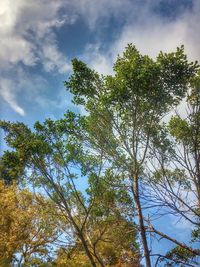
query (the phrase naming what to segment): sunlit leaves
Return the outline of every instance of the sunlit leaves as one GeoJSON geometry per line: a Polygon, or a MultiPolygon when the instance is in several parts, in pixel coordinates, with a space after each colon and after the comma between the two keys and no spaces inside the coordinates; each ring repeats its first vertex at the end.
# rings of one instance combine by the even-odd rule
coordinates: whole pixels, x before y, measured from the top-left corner
{"type": "Polygon", "coordinates": [[[48,253],[48,246],[56,239],[59,232],[57,228],[58,219],[51,214],[53,206],[52,203],[46,200],[39,195],[34,195],[27,190],[19,191],[15,184],[7,186],[0,182],[0,266],[10,266],[11,263],[16,263],[20,261],[24,263],[29,260],[34,255],[46,256],[48,253]]]}

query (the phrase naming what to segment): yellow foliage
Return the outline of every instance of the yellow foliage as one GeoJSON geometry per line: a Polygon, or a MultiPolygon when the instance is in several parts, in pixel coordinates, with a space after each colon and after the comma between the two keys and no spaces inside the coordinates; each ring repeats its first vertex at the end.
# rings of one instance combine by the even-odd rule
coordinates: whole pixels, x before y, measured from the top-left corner
{"type": "Polygon", "coordinates": [[[74,267],[78,267],[76,266],[83,267],[91,267],[91,264],[88,259],[86,255],[83,251],[78,251],[74,249],[67,251],[63,250],[65,249],[60,249],[58,252],[57,258],[55,262],[56,266],[61,267],[67,266],[74,267]]]}
{"type": "Polygon", "coordinates": [[[56,227],[54,219],[50,216],[49,209],[51,208],[50,203],[47,203],[45,199],[26,190],[19,191],[15,184],[8,186],[4,185],[4,183],[0,181],[0,266],[5,266],[6,267],[10,266],[16,253],[18,253],[18,258],[24,262],[26,262],[33,253],[47,253],[45,246],[56,238],[56,227]]]}
{"type": "MultiPolygon", "coordinates": [[[[95,252],[92,249],[92,244],[96,243],[95,250],[97,254],[101,259],[104,263],[106,267],[140,267],[140,256],[139,252],[137,248],[133,249],[137,245],[133,243],[134,241],[135,230],[134,226],[123,219],[117,218],[106,222],[102,220],[98,223],[96,222],[93,226],[91,230],[90,236],[91,238],[89,246],[91,252],[95,252]],[[98,242],[94,241],[98,240],[98,242]]],[[[57,257],[55,262],[56,266],[63,267],[78,267],[76,266],[85,267],[90,267],[91,265],[86,255],[80,242],[77,240],[75,245],[71,248],[63,248],[58,250],[57,257]]],[[[100,265],[95,257],[94,258],[97,266],[100,267],[100,265]]],[[[86,239],[90,237],[87,235],[86,239]]]]}

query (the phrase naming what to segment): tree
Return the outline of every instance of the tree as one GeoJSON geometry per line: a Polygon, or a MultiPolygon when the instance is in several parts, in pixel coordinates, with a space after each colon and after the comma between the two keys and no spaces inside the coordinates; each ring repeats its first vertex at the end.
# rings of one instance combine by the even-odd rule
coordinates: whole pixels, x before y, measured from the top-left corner
{"type": "MultiPolygon", "coordinates": [[[[1,122],[1,126],[6,132],[5,138],[8,144],[19,157],[26,160],[23,162],[26,169],[23,170],[29,182],[32,182],[35,188],[42,187],[46,194],[56,206],[56,210],[54,212],[62,218],[63,232],[71,236],[71,242],[67,242],[64,238],[63,248],[68,251],[78,243],[80,253],[85,255],[91,266],[105,266],[105,258],[101,252],[101,247],[104,242],[103,239],[109,232],[110,223],[116,224],[121,222],[121,230],[125,236],[127,229],[132,231],[132,235],[128,242],[130,257],[138,258],[137,246],[135,241],[136,237],[135,225],[131,223],[126,211],[129,211],[132,204],[129,196],[125,190],[114,190],[100,183],[100,177],[105,180],[107,175],[104,171],[102,164],[102,155],[97,156],[93,155],[83,148],[82,142],[76,138],[73,131],[81,131],[80,127],[76,122],[80,122],[81,117],[77,118],[72,112],[68,112],[63,119],[55,121],[48,119],[42,124],[38,122],[35,125],[35,131],[31,131],[24,125],[17,123],[1,122]],[[78,184],[83,181],[89,185],[87,192],[78,190],[78,184]],[[22,132],[21,128],[26,130],[22,132]],[[101,190],[102,194],[98,195],[101,190]],[[129,246],[132,242],[132,247],[129,246]]],[[[123,245],[118,249],[122,254],[123,245]]]]}
{"type": "Polygon", "coordinates": [[[69,225],[73,233],[79,238],[90,261],[92,266],[96,266],[96,264],[85,237],[84,238],[83,230],[87,221],[91,203],[87,205],[82,194],[76,188],[74,181],[77,177],[76,168],[78,168],[79,172],[86,175],[88,171],[87,165],[85,165],[91,161],[86,162],[87,158],[81,155],[81,147],[72,140],[68,135],[69,131],[65,125],[70,124],[71,119],[69,114],[68,120],[60,120],[56,122],[49,119],[42,125],[38,121],[35,125],[36,133],[32,132],[24,124],[3,122],[1,124],[2,128],[7,132],[6,139],[7,143],[15,150],[14,153],[23,159],[26,159],[23,166],[29,169],[29,174],[34,183],[34,186],[43,186],[44,189],[48,197],[53,200],[56,204],[59,210],[63,215],[65,221],[66,227],[69,225]],[[81,218],[80,222],[78,214],[85,214],[81,218]],[[79,163],[83,163],[84,164],[80,167],[79,163]]]}
{"type": "Polygon", "coordinates": [[[191,92],[188,94],[187,99],[188,110],[187,111],[187,118],[183,119],[178,114],[172,117],[169,123],[169,129],[171,134],[175,139],[176,143],[182,148],[178,150],[183,154],[177,152],[174,156],[176,160],[187,172],[190,183],[192,188],[195,188],[196,196],[196,207],[200,208],[200,147],[200,125],[199,121],[200,117],[200,73],[191,81],[192,85],[191,92]]]}
{"type": "MultiPolygon", "coordinates": [[[[20,154],[14,151],[5,151],[3,155],[1,156],[0,161],[0,176],[3,181],[7,184],[12,184],[12,182],[18,182],[19,180],[22,181],[23,177],[25,174],[24,172],[28,157],[28,152],[24,153],[25,154],[20,153],[20,154]]],[[[14,124],[12,125],[13,129],[11,130],[15,131],[18,136],[22,135],[22,137],[27,135],[30,134],[30,130],[22,123],[17,123],[19,124],[14,124]]],[[[19,144],[17,145],[20,145],[20,140],[18,140],[19,144]]],[[[13,140],[8,140],[9,141],[11,142],[15,140],[13,140]]],[[[10,136],[11,139],[14,139],[12,138],[14,137],[10,136]]]]}
{"type": "MultiPolygon", "coordinates": [[[[140,256],[138,252],[137,247],[135,243],[133,234],[135,230],[134,226],[129,222],[121,218],[115,218],[113,217],[106,221],[99,218],[98,225],[95,225],[90,229],[93,233],[93,237],[91,241],[96,246],[96,250],[101,256],[103,263],[107,266],[132,266],[137,267],[141,266],[140,263],[140,256]]],[[[90,266],[88,259],[79,243],[77,242],[72,248],[68,249],[61,248],[58,252],[57,258],[55,262],[57,266],[85,266],[83,267],[90,266]]]]}
{"type": "MultiPolygon", "coordinates": [[[[150,154],[153,137],[160,127],[160,123],[164,115],[179,103],[186,93],[190,79],[194,76],[198,68],[197,63],[189,63],[184,53],[183,47],[177,49],[176,53],[163,54],[161,51],[156,60],[140,54],[133,45],[128,45],[122,57],[119,57],[114,65],[114,76],[101,76],[81,62],[76,59],[73,60],[73,73],[69,79],[65,84],[67,88],[74,96],[73,103],[84,106],[87,112],[83,128],[85,132],[81,138],[91,145],[92,149],[99,153],[103,152],[110,165],[106,166],[119,173],[128,183],[136,206],[145,259],[147,267],[151,266],[150,254],[147,241],[146,230],[141,199],[141,187],[147,178],[146,170],[148,166],[147,160],[150,154]]],[[[80,136],[80,132],[77,132],[77,136],[80,136]]]]}
{"type": "Polygon", "coordinates": [[[34,195],[26,189],[19,191],[15,184],[8,186],[1,181],[0,184],[0,253],[0,266],[11,266],[11,264],[16,264],[16,266],[29,266],[28,264],[34,259],[45,258],[49,251],[49,246],[52,245],[59,235],[58,220],[51,216],[52,204],[39,195],[34,195]]]}
{"type": "MultiPolygon", "coordinates": [[[[179,188],[189,188],[187,174],[178,166],[174,168],[169,168],[170,164],[177,158],[168,129],[163,124],[163,117],[185,97],[195,78],[199,68],[197,63],[189,63],[182,47],[173,53],[165,54],[161,52],[155,60],[140,54],[133,45],[128,45],[123,55],[119,56],[114,66],[114,76],[102,76],[89,68],[82,61],[73,60],[73,66],[74,72],[65,84],[72,94],[74,103],[78,105],[83,105],[87,112],[85,116],[81,116],[68,111],[62,119],[55,121],[48,119],[43,123],[36,122],[34,131],[21,123],[0,122],[0,126],[5,132],[5,140],[12,150],[5,152],[0,161],[0,170],[2,178],[7,184],[12,184],[15,178],[24,178],[38,190],[42,189],[56,207],[54,211],[62,223],[62,230],[64,234],[69,236],[58,251],[57,264],[77,264],[76,257],[82,265],[103,266],[107,264],[124,265],[139,264],[139,255],[136,242],[136,230],[139,228],[146,267],[151,267],[151,251],[147,241],[149,233],[153,233],[171,241],[177,246],[174,250],[164,255],[157,255],[158,259],[157,264],[162,258],[181,264],[187,255],[199,255],[199,251],[156,229],[150,220],[151,210],[163,204],[175,212],[192,220],[181,208],[183,204],[198,215],[198,211],[186,203],[174,190],[179,185],[176,192],[180,193],[179,188]],[[88,190],[80,189],[80,184],[85,184],[88,190]],[[134,222],[136,214],[138,218],[138,228],[134,222]],[[115,231],[111,231],[110,225],[115,226],[115,231]],[[185,256],[180,258],[180,250],[185,256]]],[[[177,123],[171,122],[171,133],[177,138],[174,133],[177,123]]],[[[199,228],[194,231],[194,238],[198,238],[199,228]]]]}
{"type": "MultiPolygon", "coordinates": [[[[183,218],[188,221],[193,225],[191,236],[191,243],[199,242],[200,216],[199,210],[200,204],[200,174],[199,170],[200,150],[200,138],[199,140],[200,132],[199,121],[200,107],[199,90],[200,86],[199,73],[190,81],[190,89],[187,94],[185,102],[185,117],[177,112],[176,115],[171,118],[168,124],[165,128],[165,133],[160,140],[159,144],[165,144],[162,149],[157,145],[153,153],[158,162],[157,169],[154,173],[151,183],[155,195],[156,201],[166,206],[170,212],[172,212],[181,219],[183,218]]],[[[197,255],[200,255],[199,250],[193,251],[188,247],[184,249],[184,244],[179,245],[175,243],[179,246],[176,247],[166,255],[168,259],[179,260],[183,260],[189,264],[188,266],[196,266],[198,260],[197,255]]]]}
{"type": "MultiPolygon", "coordinates": [[[[129,195],[122,186],[119,190],[114,189],[109,184],[111,178],[110,173],[106,173],[99,178],[93,176],[89,181],[88,195],[96,195],[94,204],[91,212],[89,224],[89,230],[91,234],[90,243],[92,245],[94,253],[97,252],[100,256],[105,266],[115,266],[119,264],[122,266],[140,266],[140,255],[138,249],[138,245],[136,241],[137,235],[137,229],[132,220],[133,215],[133,204],[129,195]]],[[[116,179],[112,173],[112,180],[116,179]]]]}

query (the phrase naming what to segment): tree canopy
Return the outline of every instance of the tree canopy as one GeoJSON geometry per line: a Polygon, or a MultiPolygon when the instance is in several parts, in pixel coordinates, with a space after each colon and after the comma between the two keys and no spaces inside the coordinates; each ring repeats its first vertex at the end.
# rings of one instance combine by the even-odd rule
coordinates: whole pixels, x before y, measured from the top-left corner
{"type": "Polygon", "coordinates": [[[200,234],[199,216],[200,212],[200,148],[199,144],[200,130],[199,124],[200,100],[200,70],[197,62],[190,62],[184,52],[184,47],[177,48],[176,52],[166,53],[160,52],[156,59],[141,54],[131,43],[126,48],[122,56],[118,56],[113,68],[113,75],[101,75],[77,59],[72,60],[73,73],[65,83],[66,88],[72,93],[74,105],[83,106],[86,114],[82,115],[68,110],[60,120],[47,119],[42,123],[37,121],[32,129],[22,123],[1,121],[0,126],[5,131],[5,141],[12,150],[5,151],[0,160],[1,194],[2,212],[2,229],[6,228],[9,234],[3,235],[5,246],[1,248],[3,261],[12,265],[14,259],[24,266],[143,266],[198,266],[200,252],[198,245],[200,234]],[[172,236],[170,232],[162,231],[155,222],[165,216],[174,216],[180,224],[184,220],[191,224],[191,238],[190,243],[172,236]],[[153,251],[149,239],[169,240],[173,245],[172,249],[162,254],[153,251]],[[181,102],[187,112],[186,118],[177,112],[181,102]],[[26,236],[24,227],[28,227],[29,232],[26,236]],[[29,185],[31,190],[23,189],[29,185]],[[24,255],[24,247],[28,253],[24,255]],[[53,248],[50,252],[49,245],[53,248]]]}

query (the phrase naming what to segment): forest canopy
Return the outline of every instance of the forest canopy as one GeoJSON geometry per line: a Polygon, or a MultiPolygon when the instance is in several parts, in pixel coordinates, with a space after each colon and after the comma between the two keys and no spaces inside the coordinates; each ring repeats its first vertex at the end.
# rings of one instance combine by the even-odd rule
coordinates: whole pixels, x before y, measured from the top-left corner
{"type": "MultiPolygon", "coordinates": [[[[94,266],[147,266],[199,266],[200,256],[199,244],[200,240],[200,69],[197,62],[190,62],[185,54],[183,45],[174,52],[168,53],[160,52],[156,59],[141,54],[133,44],[129,44],[122,55],[118,56],[113,68],[113,75],[101,75],[78,59],[72,60],[73,72],[64,84],[66,88],[72,95],[74,105],[84,108],[84,113],[78,114],[69,109],[58,121],[48,118],[42,123],[36,121],[33,129],[20,122],[0,121],[0,127],[4,131],[5,141],[9,149],[4,152],[0,160],[0,266],[80,266],[85,267],[94,266]],[[182,240],[178,234],[174,236],[162,221],[164,217],[166,222],[174,217],[177,225],[187,222],[191,229],[190,240],[182,240]],[[153,244],[159,244],[165,240],[171,243],[171,248],[160,254],[153,244]]],[[[177,226],[176,231],[182,231],[177,226]]]]}

